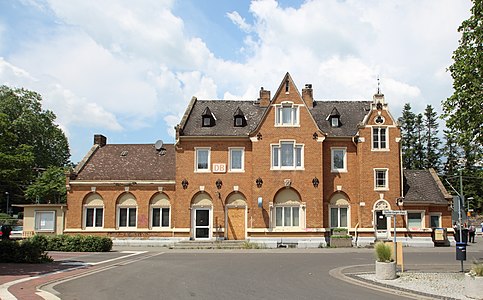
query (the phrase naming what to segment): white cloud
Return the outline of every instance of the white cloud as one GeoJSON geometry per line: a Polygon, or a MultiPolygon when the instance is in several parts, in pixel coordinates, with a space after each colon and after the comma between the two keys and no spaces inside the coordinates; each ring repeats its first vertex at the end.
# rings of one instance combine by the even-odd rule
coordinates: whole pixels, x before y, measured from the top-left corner
{"type": "Polygon", "coordinates": [[[235,11],[227,13],[227,17],[244,32],[249,32],[253,29],[252,28],[238,12],[235,11]]]}

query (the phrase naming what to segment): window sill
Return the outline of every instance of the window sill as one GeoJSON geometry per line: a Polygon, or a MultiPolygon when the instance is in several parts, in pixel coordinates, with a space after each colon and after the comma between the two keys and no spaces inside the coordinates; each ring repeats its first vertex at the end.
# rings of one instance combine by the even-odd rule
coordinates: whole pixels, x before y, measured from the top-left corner
{"type": "Polygon", "coordinates": [[[389,188],[375,188],[374,191],[389,191],[389,188]]]}
{"type": "Polygon", "coordinates": [[[331,173],[347,173],[349,172],[345,169],[333,169],[332,168],[331,173]]]}
{"type": "Polygon", "coordinates": [[[194,173],[211,173],[211,170],[207,169],[209,170],[194,170],[194,173]]]}
{"type": "Polygon", "coordinates": [[[295,128],[300,127],[300,124],[295,124],[291,125],[287,124],[275,124],[275,127],[284,128],[295,128]]]}
{"type": "Polygon", "coordinates": [[[371,149],[371,151],[376,152],[389,152],[390,150],[389,148],[379,149],[373,149],[375,148],[371,149]]]}
{"type": "Polygon", "coordinates": [[[245,170],[229,170],[228,173],[245,173],[245,170]]]}

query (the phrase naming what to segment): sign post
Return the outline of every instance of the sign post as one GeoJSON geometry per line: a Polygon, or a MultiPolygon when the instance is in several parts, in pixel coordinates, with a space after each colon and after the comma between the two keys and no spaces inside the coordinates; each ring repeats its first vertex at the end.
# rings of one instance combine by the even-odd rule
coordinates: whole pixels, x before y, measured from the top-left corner
{"type": "Polygon", "coordinates": [[[383,213],[386,217],[390,215],[393,219],[393,226],[394,232],[393,236],[394,250],[394,255],[396,263],[397,265],[397,252],[396,233],[396,216],[399,215],[407,215],[407,211],[403,210],[387,210],[383,211],[383,213]]]}

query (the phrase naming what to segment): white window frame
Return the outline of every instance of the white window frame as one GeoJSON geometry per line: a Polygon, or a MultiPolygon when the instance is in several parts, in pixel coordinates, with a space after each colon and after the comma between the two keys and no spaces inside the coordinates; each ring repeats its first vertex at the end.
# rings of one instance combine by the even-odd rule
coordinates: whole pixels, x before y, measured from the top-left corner
{"type": "Polygon", "coordinates": [[[347,148],[345,147],[335,147],[331,148],[331,172],[334,173],[343,173],[347,172],[347,148]],[[335,165],[335,159],[334,161],[336,151],[343,151],[343,168],[337,168],[335,165]]]}
{"type": "Polygon", "coordinates": [[[150,227],[153,229],[166,229],[171,227],[171,216],[172,210],[170,206],[151,206],[150,213],[150,227]],[[160,209],[160,224],[159,226],[155,226],[153,225],[154,219],[154,209],[160,209]],[[167,226],[163,226],[163,217],[162,210],[164,209],[169,209],[168,216],[168,224],[167,226]]]}
{"type": "Polygon", "coordinates": [[[212,172],[211,171],[211,148],[209,147],[196,147],[195,150],[194,169],[196,173],[212,172]],[[207,169],[199,169],[198,166],[198,155],[199,151],[206,151],[208,152],[207,161],[207,169]]]}
{"type": "Polygon", "coordinates": [[[385,126],[373,126],[371,129],[371,136],[372,138],[371,143],[371,147],[372,151],[389,151],[389,142],[388,144],[389,138],[389,127],[385,126]],[[385,137],[384,141],[385,143],[385,147],[382,147],[381,144],[382,139],[381,138],[381,129],[385,129],[385,137]],[[374,147],[375,140],[375,136],[377,136],[377,145],[378,146],[374,147]],[[377,130],[377,134],[374,133],[374,130],[377,130]]]}
{"type": "Polygon", "coordinates": [[[271,144],[270,150],[271,156],[271,170],[304,170],[304,144],[299,144],[294,141],[296,140],[280,140],[278,144],[271,144]],[[282,166],[282,144],[293,144],[293,166],[282,166]],[[300,166],[297,166],[297,149],[300,149],[300,166]],[[277,152],[277,165],[274,164],[275,160],[274,153],[275,149],[277,152]]]}
{"type": "Polygon", "coordinates": [[[423,210],[408,210],[407,212],[406,219],[407,225],[410,230],[422,230],[424,227],[425,229],[425,211],[423,210]],[[420,214],[421,224],[420,222],[420,227],[410,227],[409,220],[409,215],[411,214],[420,214]]]}
{"type": "MultiPolygon", "coordinates": [[[[56,214],[55,210],[53,211],[35,211],[34,220],[34,227],[35,231],[42,232],[55,232],[56,228],[56,214]],[[42,225],[42,221],[41,216],[45,214],[46,215],[47,214],[52,215],[52,219],[53,219],[52,223],[52,227],[44,228],[47,224],[42,225]],[[39,220],[39,222],[36,221],[39,220]]],[[[46,222],[45,219],[44,222],[46,222]]]]}
{"type": "Polygon", "coordinates": [[[135,229],[137,228],[138,208],[137,206],[126,206],[118,205],[117,210],[117,228],[122,229],[135,229]],[[120,222],[122,221],[120,219],[121,209],[127,209],[127,213],[126,226],[121,226],[120,222]],[[134,209],[136,210],[135,217],[135,225],[133,226],[129,226],[130,220],[130,215],[129,211],[132,209],[134,209]]]}
{"type": "Polygon", "coordinates": [[[244,172],[244,162],[245,158],[244,157],[245,152],[243,147],[229,147],[229,172],[244,172]],[[238,169],[233,168],[232,163],[232,151],[241,151],[241,167],[242,168],[238,169]]]}
{"type": "Polygon", "coordinates": [[[375,168],[374,171],[374,190],[379,190],[377,191],[384,190],[389,190],[389,169],[387,168],[375,168]],[[377,181],[377,173],[381,171],[385,173],[385,179],[384,177],[385,183],[385,185],[383,186],[378,186],[377,181]]]}
{"type": "Polygon", "coordinates": [[[95,229],[99,229],[104,227],[104,218],[105,210],[103,206],[84,206],[84,221],[83,219],[84,228],[95,229]],[[93,222],[93,226],[87,226],[87,210],[89,209],[94,209],[93,222]],[[102,217],[101,222],[102,220],[102,225],[100,226],[96,226],[97,217],[97,213],[96,213],[98,209],[102,209],[102,217]]]}
{"type": "Polygon", "coordinates": [[[429,216],[429,226],[431,226],[431,217],[435,216],[438,217],[438,224],[437,228],[441,228],[442,226],[442,213],[430,213],[429,216]]]}
{"type": "Polygon", "coordinates": [[[329,205],[329,216],[330,228],[350,228],[350,207],[347,205],[329,205]],[[347,215],[346,226],[341,226],[341,218],[340,209],[342,208],[346,208],[347,210],[347,215]],[[332,209],[336,207],[338,216],[337,217],[337,226],[334,226],[334,224],[332,224],[332,209]]]}
{"type": "Polygon", "coordinates": [[[274,220],[273,222],[274,228],[284,228],[297,229],[302,228],[302,205],[276,205],[273,207],[274,215],[274,220]],[[285,210],[286,208],[290,208],[290,215],[291,213],[290,221],[291,225],[286,225],[285,222],[285,210]],[[298,208],[298,225],[293,225],[292,226],[294,217],[293,216],[293,208],[298,208]],[[282,210],[282,225],[277,225],[277,208],[283,209],[282,210]]]}
{"type": "Polygon", "coordinates": [[[339,127],[339,118],[337,117],[332,117],[331,120],[331,127],[339,127]]]}
{"type": "Polygon", "coordinates": [[[296,105],[292,102],[288,101],[284,102],[280,103],[282,104],[273,105],[275,106],[275,126],[278,127],[299,127],[300,125],[300,105],[296,105]],[[289,108],[291,109],[290,116],[290,122],[286,123],[283,122],[283,109],[285,108],[289,108]]]}

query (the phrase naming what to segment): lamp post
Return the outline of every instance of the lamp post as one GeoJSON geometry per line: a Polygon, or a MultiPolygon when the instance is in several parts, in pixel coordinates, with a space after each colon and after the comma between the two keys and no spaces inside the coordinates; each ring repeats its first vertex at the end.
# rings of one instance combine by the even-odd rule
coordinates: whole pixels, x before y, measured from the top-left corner
{"type": "Polygon", "coordinates": [[[7,191],[5,192],[7,205],[6,206],[6,213],[9,214],[9,192],[7,191]]]}

